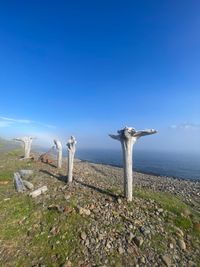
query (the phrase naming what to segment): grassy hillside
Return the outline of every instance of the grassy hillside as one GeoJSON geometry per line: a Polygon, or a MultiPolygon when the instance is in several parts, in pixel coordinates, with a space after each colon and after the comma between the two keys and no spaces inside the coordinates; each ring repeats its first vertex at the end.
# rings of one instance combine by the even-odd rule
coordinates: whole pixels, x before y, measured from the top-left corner
{"type": "Polygon", "coordinates": [[[174,194],[150,189],[135,185],[134,190],[134,199],[132,203],[127,203],[122,197],[122,170],[118,168],[84,162],[76,162],[74,170],[74,181],[72,185],[66,185],[66,162],[63,163],[63,168],[59,171],[55,168],[54,163],[50,165],[32,161],[20,161],[21,150],[0,153],[0,219],[1,223],[0,232],[0,266],[47,266],[66,266],[82,267],[97,266],[128,266],[200,266],[200,231],[199,227],[200,219],[198,207],[187,204],[184,199],[174,194]],[[44,185],[48,186],[48,192],[34,199],[29,196],[29,192],[17,193],[13,185],[13,172],[23,168],[34,170],[34,174],[28,179],[37,188],[44,185]]]}

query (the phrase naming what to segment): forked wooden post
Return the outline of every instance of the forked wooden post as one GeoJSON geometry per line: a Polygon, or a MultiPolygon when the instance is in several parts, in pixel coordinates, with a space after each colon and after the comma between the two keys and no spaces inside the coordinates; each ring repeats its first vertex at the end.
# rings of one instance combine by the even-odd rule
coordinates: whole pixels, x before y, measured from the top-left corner
{"type": "Polygon", "coordinates": [[[70,136],[72,137],[68,140],[67,144],[68,152],[68,175],[67,182],[70,183],[72,182],[73,176],[73,169],[74,157],[76,149],[76,145],[77,141],[76,141],[74,136],[70,136]]]}
{"type": "Polygon", "coordinates": [[[24,159],[29,159],[30,157],[30,155],[31,147],[33,139],[35,139],[35,138],[28,136],[24,136],[26,137],[15,138],[14,140],[22,142],[24,147],[24,159]]]}
{"type": "Polygon", "coordinates": [[[128,201],[132,201],[132,189],[133,185],[132,168],[132,154],[133,146],[138,139],[143,136],[157,133],[157,131],[153,129],[148,130],[136,131],[134,128],[130,127],[126,127],[123,129],[118,131],[118,135],[114,135],[110,134],[109,136],[112,138],[117,140],[121,142],[122,149],[123,153],[124,171],[124,194],[126,198],[128,201]]]}
{"type": "Polygon", "coordinates": [[[58,153],[57,156],[57,168],[61,168],[62,166],[62,145],[60,141],[58,140],[54,140],[54,143],[56,147],[58,153]]]}

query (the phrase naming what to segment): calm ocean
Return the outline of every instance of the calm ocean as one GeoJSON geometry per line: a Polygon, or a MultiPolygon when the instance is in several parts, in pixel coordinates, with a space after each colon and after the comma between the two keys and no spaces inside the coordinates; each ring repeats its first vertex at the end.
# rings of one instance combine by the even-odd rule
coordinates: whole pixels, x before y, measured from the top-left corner
{"type": "MultiPolygon", "coordinates": [[[[133,156],[133,166],[134,170],[143,172],[148,173],[165,176],[171,176],[180,178],[184,178],[195,179],[200,180],[200,153],[194,154],[190,153],[160,152],[138,151],[135,150],[133,156]]],[[[76,157],[80,159],[92,162],[97,163],[109,164],[117,166],[122,166],[122,158],[121,151],[115,150],[109,150],[91,149],[89,150],[84,149],[76,151],[76,157]]]]}

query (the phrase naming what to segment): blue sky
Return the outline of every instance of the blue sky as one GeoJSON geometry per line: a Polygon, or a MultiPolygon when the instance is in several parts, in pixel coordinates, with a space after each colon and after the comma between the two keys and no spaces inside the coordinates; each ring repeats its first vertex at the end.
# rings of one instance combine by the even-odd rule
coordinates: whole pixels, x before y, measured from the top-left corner
{"type": "Polygon", "coordinates": [[[167,149],[198,150],[200,146],[200,18],[200,1],[147,1],[13,1],[8,1],[0,2],[0,86],[1,94],[0,117],[0,136],[11,138],[17,135],[31,134],[38,137],[38,141],[49,145],[54,137],[58,137],[65,141],[72,134],[76,135],[79,142],[80,147],[118,147],[117,143],[110,139],[106,134],[115,132],[126,125],[139,129],[152,128],[159,130],[159,135],[143,138],[137,146],[143,149],[167,149]]]}

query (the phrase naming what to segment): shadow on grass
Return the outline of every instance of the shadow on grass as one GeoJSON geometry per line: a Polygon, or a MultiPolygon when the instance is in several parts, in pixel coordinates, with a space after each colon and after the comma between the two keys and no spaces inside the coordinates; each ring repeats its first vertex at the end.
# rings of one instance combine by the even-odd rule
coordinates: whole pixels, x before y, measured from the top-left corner
{"type": "Polygon", "coordinates": [[[46,170],[44,170],[40,169],[39,171],[43,173],[53,177],[63,182],[66,182],[67,181],[67,177],[63,175],[59,174],[52,173],[46,170]]]}
{"type": "Polygon", "coordinates": [[[83,182],[76,179],[74,179],[75,182],[81,185],[90,189],[92,189],[102,194],[108,195],[109,196],[115,199],[117,199],[119,197],[123,197],[122,195],[116,194],[113,193],[109,191],[109,188],[108,190],[97,187],[94,185],[88,184],[83,182]]]}

